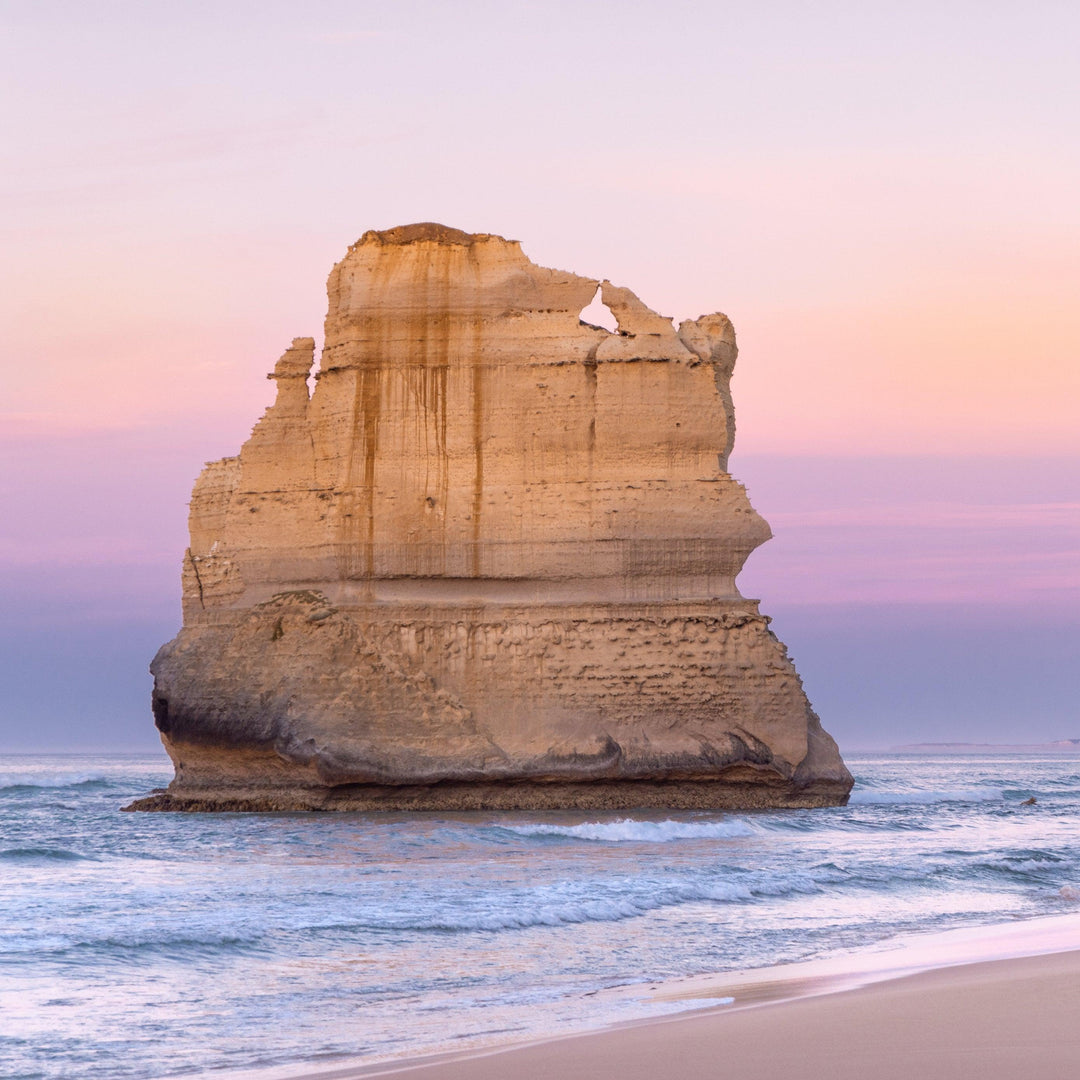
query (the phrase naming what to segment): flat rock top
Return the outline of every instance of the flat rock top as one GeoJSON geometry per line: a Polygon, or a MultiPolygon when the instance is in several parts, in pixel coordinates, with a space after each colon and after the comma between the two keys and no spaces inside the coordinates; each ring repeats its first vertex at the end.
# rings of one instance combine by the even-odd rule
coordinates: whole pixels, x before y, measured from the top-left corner
{"type": "Polygon", "coordinates": [[[518,243],[492,234],[471,234],[461,230],[433,222],[424,222],[400,226],[385,230],[370,230],[364,233],[359,242],[360,244],[375,243],[390,245],[405,245],[422,242],[434,242],[444,244],[470,246],[478,242],[496,240],[505,243],[518,243]]]}

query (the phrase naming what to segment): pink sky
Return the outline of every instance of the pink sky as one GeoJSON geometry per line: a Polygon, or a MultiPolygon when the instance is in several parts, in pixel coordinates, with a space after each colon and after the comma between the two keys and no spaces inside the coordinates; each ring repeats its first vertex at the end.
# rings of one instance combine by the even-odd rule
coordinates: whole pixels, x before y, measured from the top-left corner
{"type": "Polygon", "coordinates": [[[9,633],[31,618],[43,634],[89,620],[173,620],[186,495],[203,460],[234,452],[270,397],[264,375],[294,335],[320,334],[328,269],[363,231],[423,219],[516,237],[535,261],[623,283],[676,320],[722,309],[734,319],[742,351],[734,385],[739,433],[732,463],[778,535],[748,566],[742,585],[771,611],[791,605],[959,604],[1046,613],[1073,626],[1080,599],[1080,303],[1080,84],[1075,57],[1080,10],[1068,3],[587,3],[254,3],[80,6],[15,0],[0,9],[0,87],[4,110],[0,303],[4,329],[0,440],[7,466],[0,481],[0,571],[11,594],[9,633]],[[922,490],[902,490],[902,476],[921,477],[922,490]]]}

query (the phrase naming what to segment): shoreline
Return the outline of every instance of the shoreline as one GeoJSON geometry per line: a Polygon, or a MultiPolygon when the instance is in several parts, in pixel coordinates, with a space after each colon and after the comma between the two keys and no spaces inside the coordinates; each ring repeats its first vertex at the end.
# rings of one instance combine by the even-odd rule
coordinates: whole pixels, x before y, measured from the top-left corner
{"type": "Polygon", "coordinates": [[[429,1055],[373,1060],[369,1057],[200,1073],[198,1080],[358,1080],[393,1075],[408,1080],[498,1080],[511,1073],[518,1080],[585,1077],[655,1078],[670,1075],[673,1053],[679,1053],[679,1080],[713,1079],[718,1062],[743,1080],[778,1080],[795,1075],[829,1075],[834,1080],[913,1076],[911,1054],[919,1058],[919,1075],[943,1080],[1015,1078],[1058,1080],[1062,1068],[1080,1070],[1080,916],[1079,912],[905,937],[812,961],[612,987],[587,996],[596,1005],[628,999],[656,1003],[657,1015],[611,1023],[598,1016],[596,1025],[572,1031],[548,1031],[429,1055]],[[909,1030],[906,1040],[893,1037],[900,1017],[909,1030]],[[844,1046],[856,1064],[845,1072],[844,1046]]]}

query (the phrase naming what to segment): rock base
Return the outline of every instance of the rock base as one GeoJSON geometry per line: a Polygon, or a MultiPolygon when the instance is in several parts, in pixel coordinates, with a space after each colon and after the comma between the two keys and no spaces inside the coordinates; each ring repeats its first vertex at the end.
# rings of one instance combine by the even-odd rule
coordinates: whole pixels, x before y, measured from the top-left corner
{"type": "Polygon", "coordinates": [[[123,809],[130,811],[174,812],[423,811],[650,810],[735,810],[789,808],[814,808],[844,805],[848,799],[847,783],[818,783],[801,789],[790,783],[770,785],[759,779],[752,781],[622,781],[579,783],[453,783],[405,787],[370,785],[346,785],[324,789],[304,788],[244,793],[233,788],[215,790],[163,792],[137,800],[123,809]]]}

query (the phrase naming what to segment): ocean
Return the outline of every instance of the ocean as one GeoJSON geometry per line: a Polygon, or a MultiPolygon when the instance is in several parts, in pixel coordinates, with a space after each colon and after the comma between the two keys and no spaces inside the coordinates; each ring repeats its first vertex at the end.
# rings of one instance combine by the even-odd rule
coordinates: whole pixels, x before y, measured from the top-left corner
{"type": "Polygon", "coordinates": [[[21,1080],[139,1080],[362,1057],[373,1062],[594,1027],[686,1006],[598,992],[606,988],[829,956],[930,932],[1060,914],[1080,908],[1080,755],[848,755],[857,786],[847,808],[736,813],[127,814],[119,808],[172,777],[165,756],[0,756],[0,1075],[21,1080]]]}

